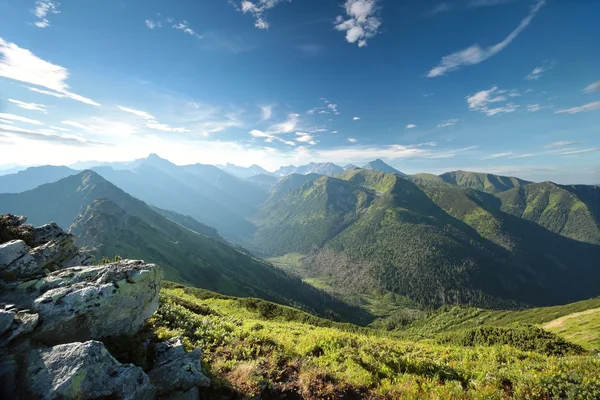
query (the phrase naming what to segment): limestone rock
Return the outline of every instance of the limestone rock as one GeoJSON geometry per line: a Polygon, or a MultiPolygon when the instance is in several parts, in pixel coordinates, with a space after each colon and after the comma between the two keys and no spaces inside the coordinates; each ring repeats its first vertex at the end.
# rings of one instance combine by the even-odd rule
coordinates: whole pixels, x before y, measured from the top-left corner
{"type": "Polygon", "coordinates": [[[87,399],[110,398],[129,400],[154,399],[154,390],[147,376],[141,368],[128,364],[121,364],[112,357],[101,342],[93,341],[82,343],[73,343],[55,346],[50,348],[31,350],[26,357],[25,374],[28,393],[32,394],[34,398],[45,399],[87,399]]]}
{"type": "Polygon", "coordinates": [[[1,244],[0,245],[0,269],[4,269],[4,268],[23,256],[29,252],[29,248],[24,241],[20,240],[14,240],[1,244]]]}
{"type": "Polygon", "coordinates": [[[23,216],[18,216],[10,214],[7,214],[6,217],[7,217],[7,221],[9,226],[17,227],[22,225],[26,223],[27,219],[27,217],[23,216]]]}
{"type": "Polygon", "coordinates": [[[75,256],[70,259],[63,262],[62,265],[63,268],[69,268],[77,266],[88,266],[92,264],[94,257],[88,253],[82,252],[78,252],[75,256]]]}
{"type": "Polygon", "coordinates": [[[146,264],[142,261],[123,260],[115,263],[98,266],[68,268],[52,273],[38,281],[34,285],[42,294],[34,300],[34,307],[39,313],[42,321],[35,333],[35,337],[49,344],[63,343],[67,341],[81,341],[106,337],[137,333],[144,323],[158,308],[158,297],[162,281],[163,273],[161,268],[153,264],[146,264]]]}
{"type": "Polygon", "coordinates": [[[15,312],[12,311],[0,310],[0,335],[2,335],[7,331],[8,331],[12,324],[15,318],[15,312]]]}
{"type": "Polygon", "coordinates": [[[210,385],[210,380],[203,374],[201,363],[201,349],[196,349],[188,353],[183,349],[180,338],[174,338],[167,342],[157,345],[157,356],[155,364],[148,374],[153,383],[159,391],[180,391],[184,392],[195,387],[206,387],[210,385]]]}
{"type": "Polygon", "coordinates": [[[61,240],[69,238],[74,242],[75,239],[74,236],[69,234],[65,232],[54,222],[38,227],[33,228],[31,232],[33,240],[36,245],[40,245],[48,242],[52,240],[61,240]]]}
{"type": "Polygon", "coordinates": [[[30,333],[35,329],[38,324],[39,319],[39,315],[21,311],[14,315],[14,320],[9,329],[5,335],[7,337],[0,340],[0,345],[4,346],[12,341],[16,338],[23,335],[30,333]]]}

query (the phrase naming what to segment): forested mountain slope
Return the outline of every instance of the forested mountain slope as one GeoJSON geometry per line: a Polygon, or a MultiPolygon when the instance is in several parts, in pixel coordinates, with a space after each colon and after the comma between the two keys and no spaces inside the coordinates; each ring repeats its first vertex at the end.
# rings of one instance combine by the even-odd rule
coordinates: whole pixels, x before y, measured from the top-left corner
{"type": "Polygon", "coordinates": [[[600,273],[597,267],[600,247],[564,238],[528,221],[516,218],[499,210],[501,201],[489,194],[460,187],[421,187],[397,175],[365,170],[350,170],[335,178],[321,177],[266,203],[257,219],[259,228],[255,236],[255,245],[267,254],[278,255],[295,252],[311,255],[303,260],[307,269],[339,282],[348,282],[351,276],[360,276],[372,286],[402,294],[423,304],[439,304],[472,302],[478,304],[498,305],[518,302],[532,304],[553,304],[590,297],[598,293],[600,273]],[[585,275],[585,281],[578,280],[585,275]]]}
{"type": "Polygon", "coordinates": [[[532,183],[518,178],[496,175],[492,174],[463,171],[452,171],[440,175],[440,177],[444,182],[473,189],[490,193],[499,193],[517,187],[523,186],[532,183]]]}
{"type": "Polygon", "coordinates": [[[600,244],[600,187],[584,185],[560,185],[550,182],[541,182],[517,188],[497,195],[501,202],[501,209],[507,213],[536,223],[555,233],[577,240],[589,243],[600,244]]]}
{"type": "Polygon", "coordinates": [[[92,171],[86,171],[24,193],[0,195],[0,212],[30,216],[29,222],[38,225],[54,221],[63,227],[71,227],[71,231],[79,237],[79,244],[93,252],[98,257],[106,256],[112,258],[117,254],[129,258],[139,258],[162,265],[168,279],[233,295],[259,297],[286,304],[292,304],[323,316],[352,320],[360,319],[361,315],[356,310],[305,284],[271,265],[227,244],[196,232],[160,215],[143,202],[129,195],[92,171]]]}

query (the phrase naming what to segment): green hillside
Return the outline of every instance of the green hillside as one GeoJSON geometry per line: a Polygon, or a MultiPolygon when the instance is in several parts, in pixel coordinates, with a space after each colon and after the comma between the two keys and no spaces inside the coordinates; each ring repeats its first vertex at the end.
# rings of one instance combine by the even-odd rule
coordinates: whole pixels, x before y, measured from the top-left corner
{"type": "Polygon", "coordinates": [[[422,318],[418,318],[409,324],[395,324],[396,317],[392,315],[385,320],[378,321],[374,326],[390,329],[397,329],[409,337],[432,337],[438,334],[453,332],[466,332],[482,327],[511,327],[533,325],[543,328],[560,336],[589,350],[600,349],[600,312],[600,298],[595,298],[565,305],[525,309],[520,311],[508,310],[493,310],[460,306],[451,307],[447,306],[433,312],[421,314],[422,318]]]}
{"type": "Polygon", "coordinates": [[[513,188],[527,185],[532,183],[518,178],[482,173],[462,171],[453,171],[440,175],[440,178],[445,182],[451,184],[465,187],[489,193],[499,193],[513,188]]]}
{"type": "Polygon", "coordinates": [[[295,278],[269,264],[223,242],[199,233],[159,214],[143,202],[134,198],[90,170],[17,195],[0,195],[0,212],[31,216],[29,222],[38,225],[55,221],[78,236],[78,244],[90,250],[99,259],[104,256],[111,258],[118,254],[125,258],[140,259],[162,265],[168,279],[233,295],[259,297],[285,304],[292,304],[323,316],[354,321],[362,323],[368,322],[368,316],[295,278]]]}
{"type": "Polygon", "coordinates": [[[469,303],[498,307],[513,307],[518,303],[541,305],[556,304],[588,298],[597,294],[600,272],[597,268],[600,247],[573,241],[548,231],[536,224],[502,212],[500,200],[489,194],[458,186],[419,186],[397,175],[365,170],[349,170],[336,177],[321,177],[266,203],[259,215],[254,245],[267,255],[280,256],[290,253],[302,253],[300,274],[306,277],[324,279],[327,285],[344,288],[350,292],[372,290],[389,291],[409,298],[425,306],[458,303],[469,303]],[[575,278],[583,274],[587,277],[585,282],[575,278]]]}
{"type": "Polygon", "coordinates": [[[591,399],[600,396],[600,385],[597,372],[600,367],[600,359],[549,333],[541,332],[533,336],[521,329],[504,329],[504,336],[521,340],[510,344],[484,343],[475,347],[469,344],[443,343],[439,340],[409,341],[392,334],[319,319],[293,309],[255,299],[239,299],[169,284],[162,290],[160,307],[145,331],[133,338],[117,340],[113,352],[121,362],[136,362],[142,366],[153,351],[145,346],[146,340],[162,340],[182,334],[184,346],[190,348],[203,347],[203,362],[212,380],[211,387],[200,392],[203,399],[258,398],[353,399],[535,399],[542,400],[558,398],[591,399]],[[520,346],[528,346],[532,350],[519,350],[520,346]]]}
{"type": "Polygon", "coordinates": [[[551,182],[543,182],[529,185],[511,190],[498,195],[502,210],[510,214],[536,223],[555,233],[580,241],[596,244],[600,244],[600,188],[596,186],[573,185],[569,186],[558,185],[551,182]]]}

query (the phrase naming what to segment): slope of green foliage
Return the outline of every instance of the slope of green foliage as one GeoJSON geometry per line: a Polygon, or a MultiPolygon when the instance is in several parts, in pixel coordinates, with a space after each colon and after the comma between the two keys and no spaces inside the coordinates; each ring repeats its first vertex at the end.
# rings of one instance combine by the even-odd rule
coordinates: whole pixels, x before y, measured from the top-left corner
{"type": "Polygon", "coordinates": [[[460,346],[480,346],[509,345],[524,351],[532,351],[544,354],[553,355],[582,354],[586,352],[581,346],[571,343],[555,334],[534,326],[521,326],[508,328],[502,327],[486,326],[448,333],[441,335],[436,338],[438,343],[443,344],[452,344],[460,346]]]}
{"type": "Polygon", "coordinates": [[[600,244],[600,187],[577,185],[568,186],[558,185],[551,182],[543,182],[514,189],[498,195],[501,202],[502,210],[512,215],[535,222],[551,231],[576,240],[594,244],[600,244]]]}
{"type": "Polygon", "coordinates": [[[412,342],[363,328],[351,329],[307,316],[273,305],[254,307],[249,299],[243,300],[168,285],[162,290],[159,310],[149,322],[148,331],[128,340],[123,339],[108,345],[122,362],[135,361],[140,366],[151,353],[151,346],[143,347],[146,340],[158,341],[182,334],[185,348],[203,347],[203,364],[212,380],[211,387],[202,391],[201,396],[206,399],[269,398],[318,399],[512,399],[591,399],[600,396],[599,358],[589,355],[549,355],[534,344],[531,351],[522,351],[510,345],[461,346],[452,344],[440,344],[429,341],[412,342]],[[126,349],[117,343],[128,343],[126,349]]]}
{"type": "Polygon", "coordinates": [[[324,177],[313,180],[275,200],[267,202],[261,213],[254,244],[263,254],[281,256],[290,253],[304,253],[299,271],[302,276],[319,279],[334,287],[343,288],[349,292],[388,291],[410,298],[423,306],[463,303],[499,308],[515,307],[521,304],[547,305],[575,301],[597,295],[600,273],[596,267],[600,252],[600,246],[577,242],[553,233],[532,222],[515,217],[500,210],[501,201],[490,194],[458,186],[418,186],[409,180],[392,174],[357,169],[344,172],[336,178],[324,177]],[[575,278],[586,275],[584,282],[575,278]]]}
{"type": "Polygon", "coordinates": [[[600,351],[600,307],[570,314],[544,324],[543,328],[560,336],[589,350],[600,351]]]}
{"type": "Polygon", "coordinates": [[[443,181],[451,184],[465,187],[489,193],[498,193],[506,191],[516,187],[519,187],[530,184],[531,182],[516,178],[490,174],[462,171],[453,171],[440,175],[440,177],[443,181]]]}

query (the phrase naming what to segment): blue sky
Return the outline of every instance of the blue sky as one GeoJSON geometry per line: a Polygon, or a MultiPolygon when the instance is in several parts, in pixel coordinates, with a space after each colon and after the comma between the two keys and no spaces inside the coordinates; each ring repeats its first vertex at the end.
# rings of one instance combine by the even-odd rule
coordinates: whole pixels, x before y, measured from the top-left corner
{"type": "Polygon", "coordinates": [[[600,53],[599,2],[555,0],[470,0],[450,1],[334,0],[181,0],[68,0],[58,1],[0,0],[0,164],[66,164],[87,160],[119,161],[143,157],[154,152],[176,163],[210,163],[259,164],[271,170],[281,165],[325,161],[359,164],[379,157],[407,173],[463,169],[517,175],[528,179],[575,183],[600,183],[600,53]]]}

